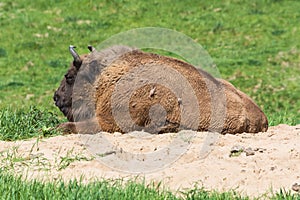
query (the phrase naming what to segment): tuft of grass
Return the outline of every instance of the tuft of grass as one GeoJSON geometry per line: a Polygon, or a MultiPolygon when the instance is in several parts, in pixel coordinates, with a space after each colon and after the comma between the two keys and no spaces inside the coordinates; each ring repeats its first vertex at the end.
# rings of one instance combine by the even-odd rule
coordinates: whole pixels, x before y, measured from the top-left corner
{"type": "Polygon", "coordinates": [[[270,200],[284,199],[285,200],[300,200],[300,193],[296,194],[292,194],[291,191],[287,191],[283,189],[280,189],[280,191],[271,197],[270,200]]]}
{"type": "Polygon", "coordinates": [[[198,188],[196,185],[195,188],[188,191],[189,192],[183,193],[185,194],[184,199],[189,200],[202,200],[206,199],[219,200],[249,200],[250,198],[246,196],[247,197],[243,197],[238,193],[233,190],[231,191],[220,193],[221,192],[212,191],[208,191],[202,188],[198,188]]]}
{"type": "Polygon", "coordinates": [[[226,192],[221,193],[216,191],[208,191],[202,188],[198,188],[196,185],[195,188],[188,191],[184,193],[183,199],[190,200],[203,200],[207,199],[216,200],[247,200],[252,199],[257,200],[261,199],[280,200],[284,199],[293,200],[300,200],[300,194],[292,194],[291,191],[286,191],[282,189],[278,192],[273,194],[263,196],[254,198],[251,198],[247,196],[243,196],[237,192],[233,190],[226,192]]]}
{"type": "Polygon", "coordinates": [[[59,122],[58,117],[51,112],[47,111],[32,106],[28,109],[18,109],[17,111],[11,108],[4,108],[0,110],[0,140],[8,140],[10,141],[30,138],[40,136],[56,135],[58,132],[52,128],[56,126],[59,122]]]}
{"type": "MultiPolygon", "coordinates": [[[[78,154],[73,154],[73,150],[75,149],[70,149],[72,150],[68,150],[66,155],[62,156],[60,156],[60,158],[56,160],[57,170],[61,170],[65,169],[72,163],[76,161],[90,161],[94,159],[93,157],[88,157],[78,154]]],[[[60,155],[60,153],[57,154],[60,155]]]]}
{"type": "Polygon", "coordinates": [[[169,199],[179,199],[169,191],[159,191],[155,188],[151,186],[146,186],[143,184],[130,181],[124,184],[124,181],[120,180],[111,181],[105,180],[84,184],[76,180],[72,180],[66,183],[61,180],[54,182],[43,183],[36,180],[29,181],[25,181],[20,177],[15,177],[11,175],[0,173],[0,190],[1,198],[6,199],[110,199],[114,200],[125,199],[150,199],[158,200],[169,199]]]}

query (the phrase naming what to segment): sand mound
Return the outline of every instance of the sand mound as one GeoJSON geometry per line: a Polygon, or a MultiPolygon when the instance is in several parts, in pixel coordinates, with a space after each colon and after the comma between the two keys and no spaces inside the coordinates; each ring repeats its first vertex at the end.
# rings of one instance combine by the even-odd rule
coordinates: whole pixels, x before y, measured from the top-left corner
{"type": "Polygon", "coordinates": [[[59,178],[67,180],[80,177],[84,182],[104,178],[119,178],[128,179],[136,176],[145,177],[146,181],[163,182],[164,186],[172,190],[183,190],[192,187],[196,184],[205,188],[223,191],[233,189],[243,194],[257,197],[271,191],[275,192],[282,188],[293,190],[292,185],[296,183],[300,184],[300,126],[278,125],[270,128],[266,133],[251,134],[247,133],[236,135],[222,135],[204,132],[183,131],[178,134],[173,133],[158,135],[151,135],[141,132],[135,132],[123,135],[118,133],[113,134],[101,133],[94,135],[70,135],[53,137],[45,139],[33,139],[24,141],[8,142],[0,141],[0,167],[12,172],[25,175],[29,178],[35,178],[43,180],[55,180],[59,178]]]}

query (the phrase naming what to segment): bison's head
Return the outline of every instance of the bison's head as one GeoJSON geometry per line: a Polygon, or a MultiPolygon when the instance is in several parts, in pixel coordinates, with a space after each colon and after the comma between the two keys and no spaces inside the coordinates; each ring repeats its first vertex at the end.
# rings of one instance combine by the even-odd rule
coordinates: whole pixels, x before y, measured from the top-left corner
{"type": "Polygon", "coordinates": [[[126,46],[113,46],[99,51],[91,46],[87,46],[91,53],[81,56],[80,57],[74,49],[74,46],[70,46],[69,49],[72,56],[74,60],[70,65],[70,67],[64,77],[59,87],[55,92],[53,97],[56,106],[60,109],[70,122],[87,120],[94,117],[95,102],[94,101],[94,83],[96,79],[103,69],[109,65],[115,60],[122,55],[133,50],[134,49],[126,46]]]}
{"type": "MultiPolygon", "coordinates": [[[[83,59],[87,56],[86,55],[80,56],[77,53],[74,49],[75,47],[70,45],[69,49],[71,54],[74,59],[70,66],[70,67],[67,73],[65,74],[63,79],[59,87],[55,92],[53,98],[55,102],[55,104],[63,113],[67,118],[70,121],[74,121],[72,109],[72,101],[73,87],[79,70],[82,64],[83,59]]],[[[92,51],[94,47],[88,46],[89,50],[92,51]]]]}

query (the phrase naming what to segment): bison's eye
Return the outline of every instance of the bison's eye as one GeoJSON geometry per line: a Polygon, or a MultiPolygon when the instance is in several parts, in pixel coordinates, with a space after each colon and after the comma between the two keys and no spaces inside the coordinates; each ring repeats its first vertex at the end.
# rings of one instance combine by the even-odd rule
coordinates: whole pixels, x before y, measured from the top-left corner
{"type": "Polygon", "coordinates": [[[56,93],[55,93],[53,97],[53,99],[56,103],[58,101],[59,97],[56,93]]]}
{"type": "Polygon", "coordinates": [[[66,81],[67,83],[71,85],[72,84],[73,84],[75,79],[73,78],[75,77],[68,74],[65,75],[66,81]]]}

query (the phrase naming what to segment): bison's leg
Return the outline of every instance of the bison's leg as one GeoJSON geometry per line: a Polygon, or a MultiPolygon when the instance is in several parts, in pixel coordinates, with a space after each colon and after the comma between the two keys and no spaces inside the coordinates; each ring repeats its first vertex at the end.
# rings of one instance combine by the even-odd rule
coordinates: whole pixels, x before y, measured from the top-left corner
{"type": "Polygon", "coordinates": [[[88,120],[79,122],[69,122],[63,123],[57,126],[56,128],[64,134],[74,134],[78,133],[83,134],[91,134],[96,133],[101,131],[101,129],[97,121],[98,120],[92,119],[88,120]]]}
{"type": "Polygon", "coordinates": [[[55,128],[60,131],[64,134],[67,134],[78,133],[76,128],[76,124],[75,123],[77,122],[68,122],[60,124],[55,128]]]}

